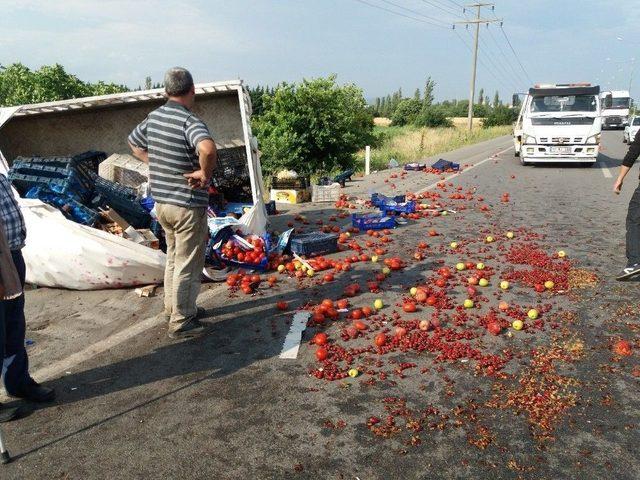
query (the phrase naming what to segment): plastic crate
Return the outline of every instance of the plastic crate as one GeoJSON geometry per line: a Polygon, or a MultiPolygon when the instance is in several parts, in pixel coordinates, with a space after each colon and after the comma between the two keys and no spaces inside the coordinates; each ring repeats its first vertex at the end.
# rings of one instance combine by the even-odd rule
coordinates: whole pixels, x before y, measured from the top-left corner
{"type": "MultiPolygon", "coordinates": [[[[267,256],[261,263],[256,264],[241,262],[231,259],[229,259],[223,255],[221,249],[211,249],[220,260],[226,264],[232,266],[242,269],[251,270],[266,271],[269,267],[269,261],[267,256]]],[[[265,235],[263,238],[266,252],[268,252],[270,248],[270,239],[268,235],[265,235]]],[[[228,239],[237,244],[240,244],[234,239],[233,235],[228,239]]]]}
{"type": "Polygon", "coordinates": [[[371,203],[377,207],[387,203],[393,203],[391,202],[400,203],[404,203],[406,200],[406,196],[402,195],[393,197],[388,197],[384,195],[376,193],[372,193],[371,196],[371,203]]]}
{"type": "Polygon", "coordinates": [[[78,201],[85,202],[89,200],[92,194],[93,188],[74,170],[70,170],[66,172],[55,172],[44,170],[28,169],[30,170],[16,169],[9,170],[8,178],[23,194],[32,188],[41,187],[47,189],[64,196],[77,199],[78,201]]]}
{"type": "Polygon", "coordinates": [[[129,223],[135,228],[149,228],[151,220],[149,212],[142,206],[137,198],[137,192],[132,188],[120,185],[100,177],[96,177],[95,184],[95,190],[99,197],[95,201],[95,203],[113,208],[129,223]]]}
{"type": "Polygon", "coordinates": [[[275,176],[271,178],[271,188],[276,189],[296,189],[300,190],[310,188],[310,178],[306,176],[294,178],[279,179],[275,176]]]}
{"type": "Polygon", "coordinates": [[[149,168],[147,164],[130,155],[124,154],[113,154],[100,163],[98,171],[100,177],[119,183],[119,184],[135,188],[148,181],[149,173],[149,168]]]}
{"type": "Polygon", "coordinates": [[[98,212],[88,207],[71,197],[64,196],[40,187],[34,187],[26,193],[25,198],[38,199],[59,209],[64,215],[77,223],[89,226],[94,226],[100,217],[98,212]]]}
{"type": "Polygon", "coordinates": [[[380,205],[378,208],[385,214],[394,213],[404,213],[406,214],[415,213],[416,209],[416,201],[410,201],[403,203],[393,203],[380,205]]]}
{"type": "Polygon", "coordinates": [[[452,170],[456,171],[459,170],[460,166],[459,164],[448,161],[443,159],[440,159],[432,165],[431,168],[436,169],[442,171],[448,170],[452,170]]]}
{"type": "Polygon", "coordinates": [[[428,166],[425,164],[414,163],[404,164],[404,170],[407,171],[418,171],[423,170],[428,166]]]}
{"type": "Polygon", "coordinates": [[[395,228],[395,218],[377,213],[373,213],[371,214],[352,214],[352,226],[362,231],[371,230],[378,230],[395,228]]]}
{"type": "Polygon", "coordinates": [[[335,252],[338,250],[338,236],[333,234],[327,234],[319,232],[313,232],[305,234],[301,234],[293,236],[290,243],[290,248],[292,252],[301,255],[327,254],[335,252]]]}
{"type": "Polygon", "coordinates": [[[265,207],[268,215],[275,215],[279,212],[277,212],[276,202],[274,201],[270,201],[265,203],[265,207]]]}
{"type": "Polygon", "coordinates": [[[249,168],[246,154],[246,150],[244,146],[228,148],[218,150],[218,157],[216,169],[213,171],[212,183],[221,194],[227,199],[239,202],[251,202],[253,197],[252,195],[249,168]]]}
{"type": "Polygon", "coordinates": [[[341,187],[339,183],[335,183],[327,186],[319,185],[312,185],[312,202],[335,202],[339,200],[341,192],[341,187]]]}

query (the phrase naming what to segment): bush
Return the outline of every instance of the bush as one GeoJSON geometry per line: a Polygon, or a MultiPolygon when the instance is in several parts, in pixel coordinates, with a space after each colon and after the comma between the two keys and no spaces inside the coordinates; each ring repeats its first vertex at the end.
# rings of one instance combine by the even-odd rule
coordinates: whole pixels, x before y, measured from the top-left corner
{"type": "Polygon", "coordinates": [[[493,126],[511,125],[512,123],[516,121],[518,114],[516,110],[505,106],[498,106],[489,112],[487,116],[483,119],[482,124],[483,128],[487,128],[493,126]]]}
{"type": "Polygon", "coordinates": [[[262,165],[267,172],[274,172],[283,169],[292,169],[301,174],[325,173],[333,170],[350,168],[354,162],[354,154],[372,141],[373,117],[369,111],[361,89],[353,85],[336,85],[335,76],[324,78],[305,80],[299,84],[281,84],[271,97],[264,96],[264,113],[253,122],[255,134],[258,138],[262,155],[262,165]]]}
{"type": "Polygon", "coordinates": [[[440,127],[448,128],[453,127],[453,123],[447,116],[445,112],[442,108],[434,106],[430,106],[423,109],[414,122],[416,126],[423,127],[437,128],[440,127]]]}
{"type": "Polygon", "coordinates": [[[404,99],[397,106],[391,118],[393,126],[402,126],[414,123],[423,108],[423,103],[421,100],[413,99],[404,99]]]}

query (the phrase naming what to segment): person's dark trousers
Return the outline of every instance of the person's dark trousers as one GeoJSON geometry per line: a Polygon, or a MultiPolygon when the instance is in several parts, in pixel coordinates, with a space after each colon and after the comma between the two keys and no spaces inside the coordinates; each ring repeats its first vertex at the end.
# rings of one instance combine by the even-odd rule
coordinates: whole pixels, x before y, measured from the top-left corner
{"type": "MultiPolygon", "coordinates": [[[[34,383],[28,372],[28,358],[25,346],[25,337],[26,327],[24,311],[25,297],[23,293],[20,297],[12,300],[4,300],[0,302],[2,310],[0,317],[4,316],[4,354],[3,371],[5,389],[11,396],[24,387],[34,383]]],[[[26,270],[25,263],[20,250],[11,252],[22,285],[24,288],[26,270]]]]}
{"type": "Polygon", "coordinates": [[[629,267],[630,265],[640,264],[640,186],[637,187],[630,201],[626,223],[627,232],[626,239],[626,248],[629,267]]]}

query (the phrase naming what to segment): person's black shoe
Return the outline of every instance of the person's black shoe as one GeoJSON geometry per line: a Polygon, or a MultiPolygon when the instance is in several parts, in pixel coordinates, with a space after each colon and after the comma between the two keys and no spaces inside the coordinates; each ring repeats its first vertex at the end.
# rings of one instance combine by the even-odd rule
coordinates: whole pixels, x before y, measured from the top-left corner
{"type": "MultiPolygon", "coordinates": [[[[194,318],[197,319],[203,318],[207,316],[207,310],[206,310],[202,307],[197,307],[197,312],[194,318]]],[[[166,322],[170,322],[171,315],[163,311],[163,312],[158,315],[158,317],[166,322]]]]}
{"type": "Polygon", "coordinates": [[[11,396],[24,399],[32,402],[41,403],[52,402],[55,398],[55,390],[51,388],[40,385],[34,382],[34,383],[28,385],[11,394],[11,396]]]}
{"type": "Polygon", "coordinates": [[[5,423],[14,420],[18,415],[20,410],[19,407],[4,407],[0,403],[0,423],[5,423]]]}
{"type": "Polygon", "coordinates": [[[202,335],[206,333],[210,329],[210,325],[205,325],[195,318],[193,318],[182,325],[179,329],[175,330],[170,330],[167,335],[172,339],[181,339],[190,338],[202,335]]]}
{"type": "Polygon", "coordinates": [[[625,268],[616,276],[616,280],[622,281],[627,280],[635,276],[640,274],[640,264],[636,263],[625,268]]]}

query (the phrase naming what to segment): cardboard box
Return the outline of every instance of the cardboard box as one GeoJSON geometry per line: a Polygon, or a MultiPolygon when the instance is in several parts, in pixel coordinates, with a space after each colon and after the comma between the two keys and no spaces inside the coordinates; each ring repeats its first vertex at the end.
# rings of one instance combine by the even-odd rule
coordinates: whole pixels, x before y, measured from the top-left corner
{"type": "Polygon", "coordinates": [[[305,189],[271,189],[270,198],[273,201],[277,203],[298,204],[307,201],[309,198],[309,191],[305,189]]]}

